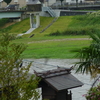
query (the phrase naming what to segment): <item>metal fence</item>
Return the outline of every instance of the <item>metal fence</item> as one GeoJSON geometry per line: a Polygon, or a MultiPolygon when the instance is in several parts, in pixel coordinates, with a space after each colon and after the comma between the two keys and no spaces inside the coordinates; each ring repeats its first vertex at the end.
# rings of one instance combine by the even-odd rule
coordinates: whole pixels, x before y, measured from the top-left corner
{"type": "Polygon", "coordinates": [[[59,3],[50,4],[47,6],[49,6],[56,9],[62,7],[62,8],[65,7],[81,7],[94,6],[100,6],[100,1],[89,1],[87,2],[72,3],[62,3],[62,5],[59,1],[59,3]]]}

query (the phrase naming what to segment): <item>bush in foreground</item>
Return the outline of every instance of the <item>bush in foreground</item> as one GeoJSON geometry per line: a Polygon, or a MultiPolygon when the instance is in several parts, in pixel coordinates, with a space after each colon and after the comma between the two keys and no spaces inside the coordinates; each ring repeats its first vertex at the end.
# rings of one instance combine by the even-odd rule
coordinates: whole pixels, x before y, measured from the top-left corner
{"type": "Polygon", "coordinates": [[[86,99],[89,100],[100,100],[100,83],[99,85],[90,89],[86,95],[86,99]]]}

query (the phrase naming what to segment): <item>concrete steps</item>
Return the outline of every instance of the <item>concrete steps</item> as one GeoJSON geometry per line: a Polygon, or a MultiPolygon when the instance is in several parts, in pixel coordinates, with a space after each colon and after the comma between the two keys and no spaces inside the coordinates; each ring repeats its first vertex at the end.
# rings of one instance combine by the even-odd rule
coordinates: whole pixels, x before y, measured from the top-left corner
{"type": "Polygon", "coordinates": [[[17,35],[17,37],[27,34],[29,34],[37,28],[30,28],[26,33],[22,33],[17,35]]]}
{"type": "Polygon", "coordinates": [[[25,33],[23,34],[29,34],[37,28],[31,28],[25,33]]]}
{"type": "Polygon", "coordinates": [[[56,18],[58,17],[54,18],[54,20],[46,27],[41,31],[39,32],[42,33],[43,32],[51,26],[58,18],[56,18]]]}

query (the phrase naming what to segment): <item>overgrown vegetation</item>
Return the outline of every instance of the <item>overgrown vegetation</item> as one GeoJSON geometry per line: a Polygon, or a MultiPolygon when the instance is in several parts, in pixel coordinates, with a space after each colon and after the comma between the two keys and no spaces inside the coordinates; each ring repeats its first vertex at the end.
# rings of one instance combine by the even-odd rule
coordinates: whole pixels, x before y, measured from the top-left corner
{"type": "MultiPolygon", "coordinates": [[[[17,22],[14,24],[6,28],[2,29],[0,29],[0,33],[5,33],[3,32],[7,33],[18,34],[25,33],[30,27],[30,25],[29,18],[26,19],[21,21],[22,22],[17,22]]],[[[3,25],[2,24],[2,26],[3,26],[3,25]]]]}
{"type": "Polygon", "coordinates": [[[0,20],[0,28],[2,28],[2,26],[3,26],[10,21],[9,19],[5,18],[1,19],[0,20]]]}
{"type": "Polygon", "coordinates": [[[59,36],[64,35],[62,36],[69,35],[88,35],[90,33],[97,33],[95,32],[100,31],[98,30],[93,27],[89,27],[77,28],[77,31],[75,27],[71,27],[73,28],[68,28],[68,29],[62,32],[58,31],[54,32],[55,33],[50,33],[49,36],[59,36]]]}
{"type": "Polygon", "coordinates": [[[99,26],[100,28],[100,20],[99,19],[100,15],[100,11],[97,12],[89,13],[85,15],[74,16],[72,19],[72,20],[66,28],[66,30],[61,31],[57,30],[56,32],[52,32],[48,35],[52,36],[67,35],[87,35],[89,33],[96,33],[100,31],[99,26]]]}
{"type": "Polygon", "coordinates": [[[100,98],[100,83],[98,86],[94,87],[88,91],[89,92],[85,95],[86,99],[87,100],[99,100],[100,98]]]}
{"type": "Polygon", "coordinates": [[[31,100],[38,100],[39,96],[38,91],[35,90],[38,84],[39,78],[35,78],[37,77],[31,74],[29,74],[29,68],[30,70],[31,63],[29,63],[29,64],[25,66],[21,66],[22,60],[20,56],[21,56],[22,52],[26,49],[26,45],[21,43],[20,44],[16,43],[12,43],[11,40],[12,42],[12,36],[8,34],[5,33],[0,36],[0,100],[28,100],[32,98],[34,98],[31,100]]]}

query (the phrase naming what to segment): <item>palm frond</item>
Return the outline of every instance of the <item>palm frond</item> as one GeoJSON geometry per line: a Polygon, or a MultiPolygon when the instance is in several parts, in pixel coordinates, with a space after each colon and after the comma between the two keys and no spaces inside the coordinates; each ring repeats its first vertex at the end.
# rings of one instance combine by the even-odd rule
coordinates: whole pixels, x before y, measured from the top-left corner
{"type": "Polygon", "coordinates": [[[78,66],[76,70],[76,73],[79,72],[83,73],[82,74],[86,73],[86,74],[90,73],[92,77],[93,76],[96,76],[97,73],[100,72],[100,71],[98,71],[100,67],[100,33],[95,33],[97,34],[90,34],[90,36],[93,40],[93,41],[90,45],[90,46],[82,48],[83,49],[77,50],[75,50],[79,53],[77,53],[79,58],[80,58],[80,61],[79,62],[74,65],[77,66],[78,66]]]}

